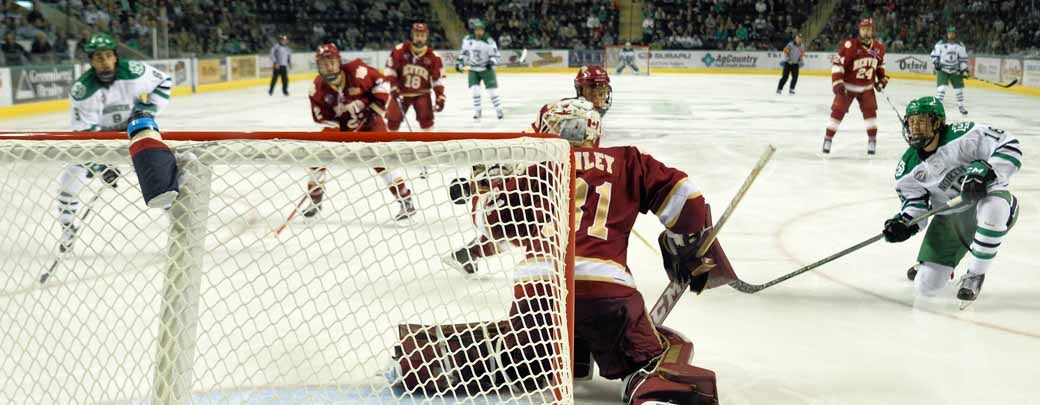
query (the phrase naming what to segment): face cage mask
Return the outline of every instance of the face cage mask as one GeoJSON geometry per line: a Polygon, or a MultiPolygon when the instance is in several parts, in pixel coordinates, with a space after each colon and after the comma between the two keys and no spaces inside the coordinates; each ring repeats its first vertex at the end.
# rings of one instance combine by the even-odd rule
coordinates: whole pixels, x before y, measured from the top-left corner
{"type": "MultiPolygon", "coordinates": [[[[918,149],[922,149],[931,142],[934,138],[940,134],[943,127],[942,122],[934,126],[932,137],[922,138],[914,138],[910,126],[910,118],[908,115],[903,122],[903,137],[907,144],[918,149]]],[[[926,114],[931,120],[934,125],[938,121],[938,117],[932,114],[926,114]]]]}
{"type": "MultiPolygon", "coordinates": [[[[612,87],[607,83],[607,96],[605,102],[605,106],[601,108],[599,107],[594,107],[601,116],[605,115],[612,105],[612,87]]],[[[584,98],[581,89],[581,85],[576,85],[575,88],[577,97],[584,98]]]]}

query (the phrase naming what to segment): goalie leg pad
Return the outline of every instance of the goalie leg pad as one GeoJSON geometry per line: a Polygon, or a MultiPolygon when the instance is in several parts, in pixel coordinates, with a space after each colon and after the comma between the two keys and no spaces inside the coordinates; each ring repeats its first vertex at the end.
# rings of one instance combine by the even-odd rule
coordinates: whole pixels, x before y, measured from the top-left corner
{"type": "Polygon", "coordinates": [[[498,360],[495,355],[502,347],[502,337],[511,329],[507,320],[494,323],[479,322],[449,325],[431,325],[405,324],[399,325],[399,342],[395,349],[394,358],[398,371],[394,385],[411,393],[421,393],[425,395],[434,395],[472,390],[476,391],[492,389],[497,385],[496,373],[498,360]]]}
{"type": "Polygon", "coordinates": [[[589,298],[577,297],[575,301],[575,332],[576,340],[585,340],[600,371],[600,375],[607,379],[618,379],[630,374],[661,354],[665,346],[648,316],[642,296],[638,291],[633,290],[630,296],[610,298],[589,298]]]}
{"type": "Polygon", "coordinates": [[[693,344],[680,334],[666,327],[659,327],[658,331],[668,340],[668,347],[659,359],[655,369],[647,373],[634,375],[626,387],[626,391],[623,397],[632,405],[651,404],[655,402],[686,405],[718,405],[718,398],[715,373],[709,370],[693,366],[689,362],[693,355],[693,344]]]}

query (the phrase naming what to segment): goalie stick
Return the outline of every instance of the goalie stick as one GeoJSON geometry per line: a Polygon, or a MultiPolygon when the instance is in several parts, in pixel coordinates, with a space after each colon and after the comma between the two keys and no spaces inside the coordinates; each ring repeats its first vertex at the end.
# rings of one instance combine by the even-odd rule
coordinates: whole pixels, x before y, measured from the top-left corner
{"type": "MultiPolygon", "coordinates": [[[[295,216],[300,210],[303,205],[310,197],[311,190],[308,189],[295,207],[290,213],[282,224],[274,231],[273,236],[276,237],[280,235],[280,233],[284,231],[295,216]]],[[[320,188],[324,189],[326,178],[327,170],[321,170],[317,183],[320,188]]]]}
{"type": "MultiPolygon", "coordinates": [[[[769,161],[776,150],[775,146],[769,145],[763,153],[735,195],[718,221],[701,243],[694,257],[702,257],[709,249],[717,237],[719,232],[728,220],[755,180],[769,161]]],[[[683,293],[689,288],[689,284],[672,280],[661,294],[651,311],[650,317],[656,327],[662,325],[665,319],[674,307],[683,293]]],[[[692,272],[690,279],[710,271],[711,267],[702,266],[692,272]]]]}
{"type": "MultiPolygon", "coordinates": [[[[72,250],[68,249],[59,253],[47,270],[41,274],[39,281],[43,285],[49,278],[63,258],[72,250]]],[[[92,211],[93,205],[98,199],[100,195],[98,191],[86,204],[86,208],[84,211],[83,215],[80,219],[82,227],[92,211]]],[[[81,232],[77,231],[73,235],[72,239],[69,243],[74,243],[78,238],[81,232]]],[[[62,244],[60,240],[58,244],[62,244]]]]}
{"type": "MultiPolygon", "coordinates": [[[[878,241],[882,239],[884,234],[880,233],[853,246],[785,275],[766,283],[756,285],[747,283],[738,278],[729,284],[733,288],[743,293],[752,294],[819,267],[878,241]]],[[[910,221],[909,225],[915,224],[938,213],[957,208],[961,205],[961,200],[959,196],[950,200],[946,206],[937,208],[929,211],[922,215],[910,221]]]]}

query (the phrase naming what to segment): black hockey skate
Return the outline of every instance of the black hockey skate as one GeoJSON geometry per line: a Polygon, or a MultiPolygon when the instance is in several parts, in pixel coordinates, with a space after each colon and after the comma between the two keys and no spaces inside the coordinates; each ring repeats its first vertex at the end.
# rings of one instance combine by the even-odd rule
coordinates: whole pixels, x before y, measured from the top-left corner
{"type": "Polygon", "coordinates": [[[968,114],[968,110],[963,106],[959,106],[958,108],[959,112],[963,115],[967,115],[968,114]]]}
{"type": "Polygon", "coordinates": [[[867,153],[867,154],[872,156],[876,154],[876,140],[868,140],[867,153]]]}
{"type": "Polygon", "coordinates": [[[831,148],[832,140],[825,137],[822,148],[822,153],[826,154],[830,154],[831,148]]]}
{"type": "Polygon", "coordinates": [[[962,300],[961,309],[963,309],[977,299],[981,292],[981,288],[985,279],[985,274],[974,274],[969,271],[962,278],[960,288],[957,294],[957,299],[962,300]]]}
{"type": "Polygon", "coordinates": [[[913,281],[914,281],[917,274],[920,263],[918,263],[908,269],[906,273],[908,280],[913,281]]]}
{"type": "Polygon", "coordinates": [[[308,185],[311,204],[301,213],[307,218],[314,218],[321,210],[324,193],[324,187],[313,182],[309,182],[308,185]]]}

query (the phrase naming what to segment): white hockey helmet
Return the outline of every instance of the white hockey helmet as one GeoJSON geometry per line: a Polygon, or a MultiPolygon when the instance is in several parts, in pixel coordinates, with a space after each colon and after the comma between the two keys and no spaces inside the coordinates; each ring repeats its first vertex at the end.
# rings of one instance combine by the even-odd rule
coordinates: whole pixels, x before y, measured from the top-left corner
{"type": "Polygon", "coordinates": [[[583,98],[571,98],[544,105],[540,112],[536,127],[540,133],[547,133],[556,134],[576,146],[598,146],[601,133],[601,117],[591,102],[583,98]]]}

